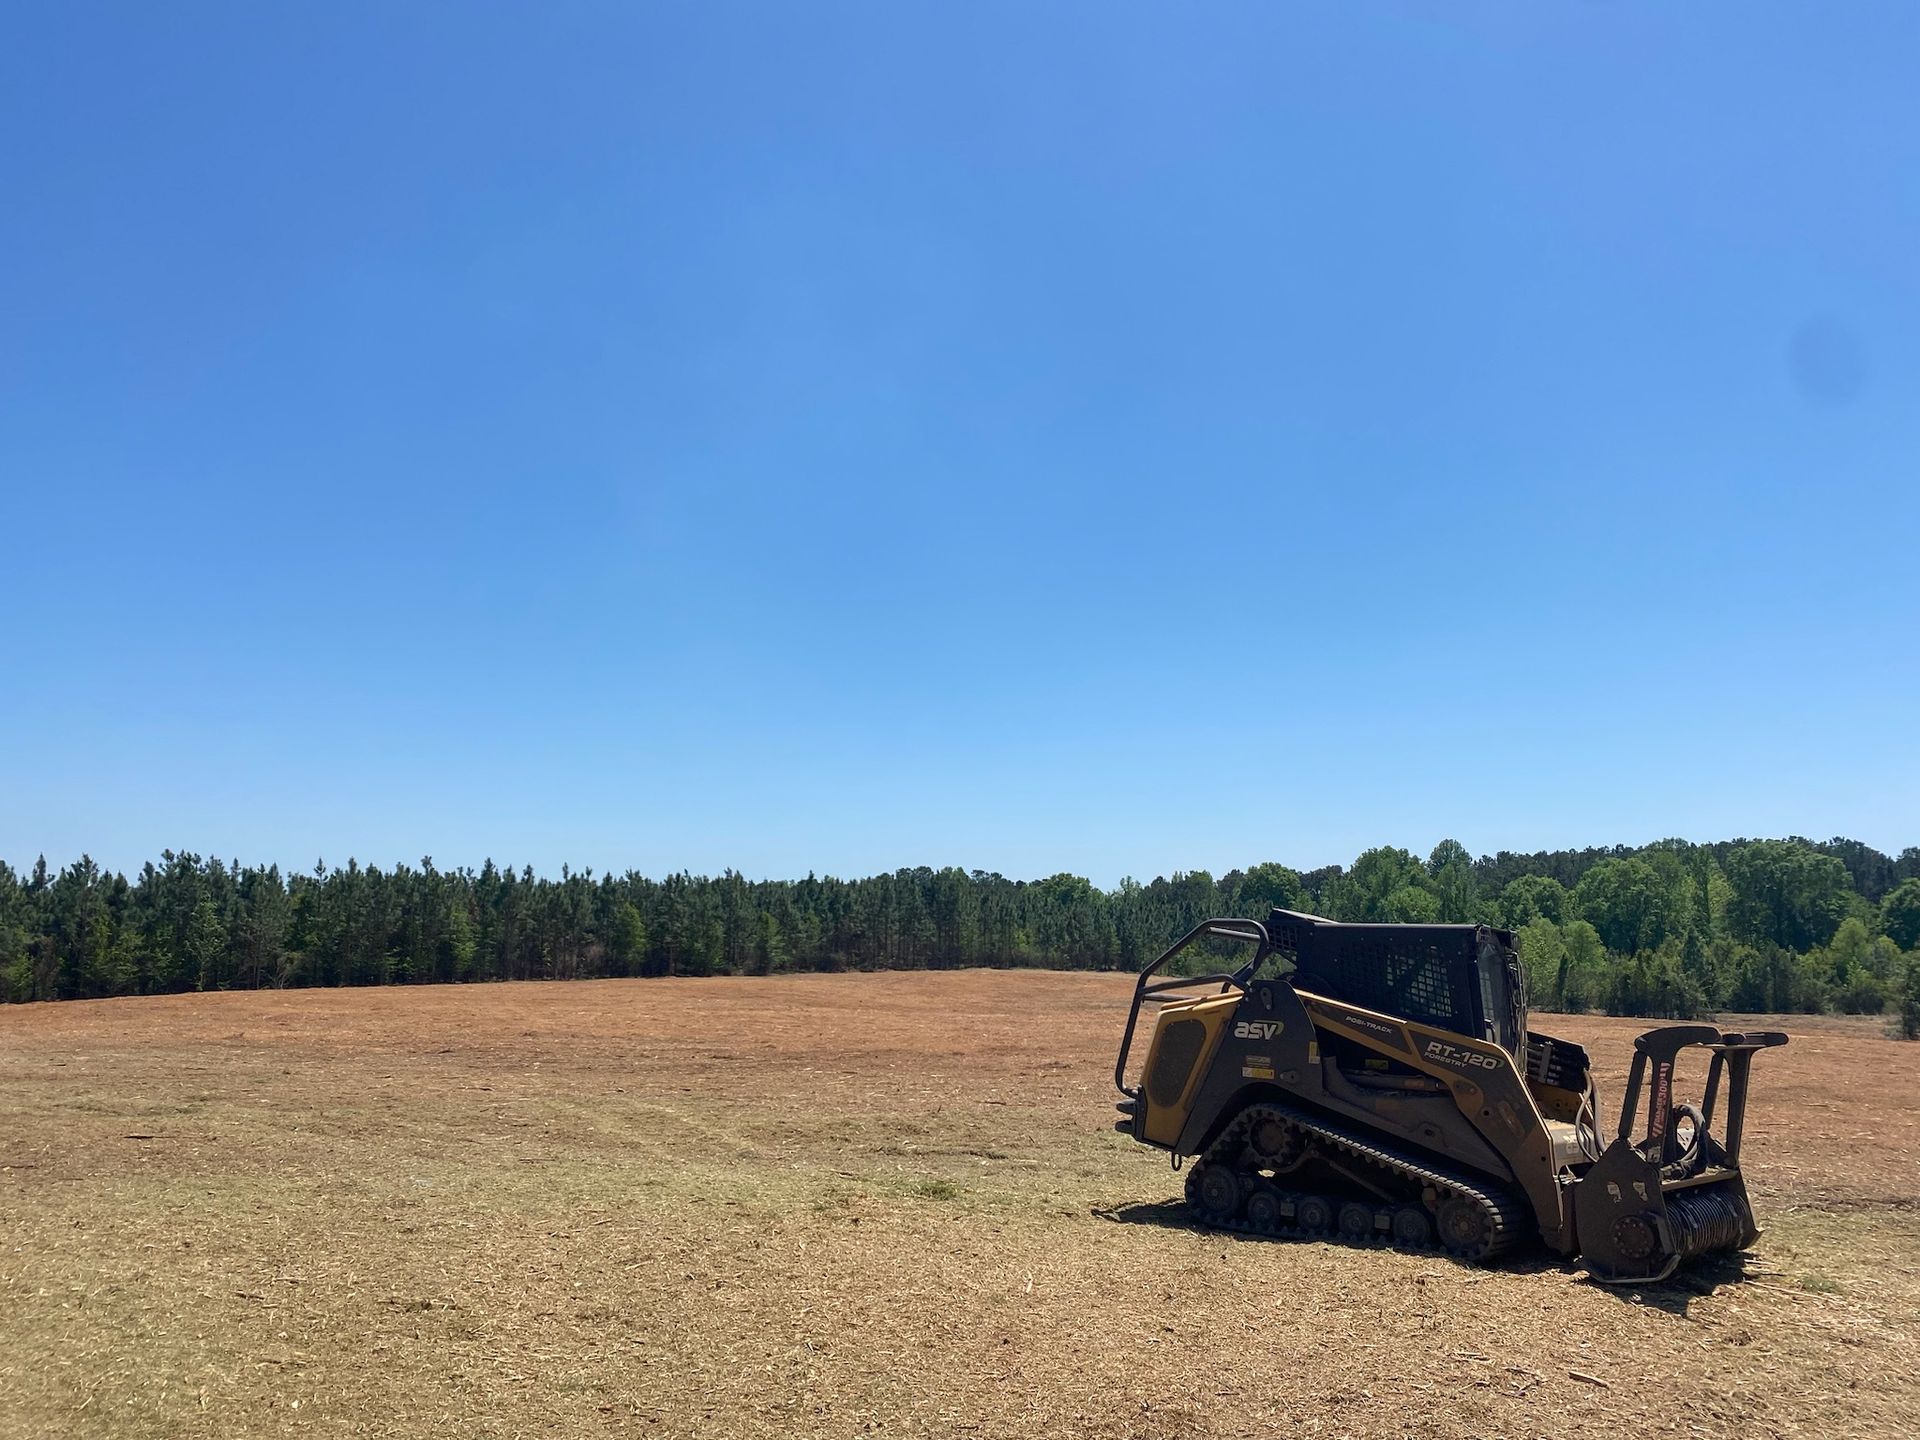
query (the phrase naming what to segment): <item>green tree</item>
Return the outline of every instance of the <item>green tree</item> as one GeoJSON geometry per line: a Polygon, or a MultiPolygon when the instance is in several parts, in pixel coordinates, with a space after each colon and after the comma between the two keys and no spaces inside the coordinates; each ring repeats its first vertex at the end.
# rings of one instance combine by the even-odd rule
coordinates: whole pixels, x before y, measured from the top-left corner
{"type": "Polygon", "coordinates": [[[227,926],[230,942],[237,943],[242,963],[235,981],[257,989],[263,984],[284,984],[287,968],[286,942],[292,915],[290,896],[277,867],[244,871],[239,887],[241,901],[233,923],[227,926]]]}
{"type": "Polygon", "coordinates": [[[1835,857],[1821,853],[1801,841],[1757,841],[1730,852],[1724,866],[1731,891],[1726,921],[1736,938],[1755,945],[1772,944],[1799,953],[1828,942],[1846,914],[1849,885],[1846,867],[1835,857]]]}
{"type": "Polygon", "coordinates": [[[1902,950],[1920,949],[1920,879],[1908,879],[1903,881],[1886,895],[1881,905],[1880,922],[1883,932],[1902,950]]]}
{"type": "Polygon", "coordinates": [[[17,874],[4,862],[0,862],[0,1001],[23,1001],[30,998],[32,977],[29,956],[29,939],[36,928],[30,916],[26,892],[17,874]]]}
{"type": "Polygon", "coordinates": [[[1843,1013],[1877,1014],[1884,1009],[1888,995],[1883,976],[1878,973],[1874,939],[1861,919],[1851,916],[1841,922],[1830,945],[1808,957],[1812,982],[1835,1009],[1843,1013]]]}
{"type": "Polygon", "coordinates": [[[1432,923],[1444,919],[1439,898],[1431,891],[1415,885],[1407,885],[1398,889],[1388,897],[1385,908],[1385,919],[1392,923],[1432,923]]]}
{"type": "Polygon", "coordinates": [[[1703,846],[1693,850],[1691,867],[1694,890],[1694,910],[1691,918],[1693,928],[1702,939],[1711,939],[1718,934],[1725,903],[1725,883],[1708,849],[1703,846]]]}
{"type": "Polygon", "coordinates": [[[1612,975],[1607,1007],[1610,1014],[1675,1019],[1690,1018],[1699,1013],[1703,1000],[1698,987],[1684,969],[1678,940],[1670,940],[1656,951],[1642,951],[1626,959],[1612,975]]]}
{"type": "Polygon", "coordinates": [[[1086,878],[1062,873],[1040,882],[1033,937],[1045,962],[1073,968],[1093,967],[1108,949],[1107,926],[1092,885],[1086,878]]]}
{"type": "Polygon", "coordinates": [[[789,952],[781,922],[772,910],[761,911],[759,918],[759,930],[754,961],[755,972],[762,974],[772,974],[787,968],[789,961],[789,952]]]}
{"type": "Polygon", "coordinates": [[[1777,946],[1766,945],[1758,947],[1742,947],[1737,953],[1738,966],[1729,1001],[1732,1010],[1749,1013],[1781,1013],[1817,1007],[1807,994],[1804,978],[1790,953],[1777,946]]]}
{"type": "Polygon", "coordinates": [[[1596,930],[1608,950],[1627,955],[1656,948],[1680,928],[1685,913],[1672,888],[1650,862],[1637,858],[1604,860],[1590,869],[1575,886],[1570,898],[1574,910],[1596,930]]]}
{"type": "MultiPolygon", "coordinates": [[[[933,928],[934,964],[948,969],[970,963],[976,958],[980,939],[980,887],[965,871],[948,866],[934,873],[931,879],[928,906],[933,928]]],[[[763,952],[766,947],[763,933],[763,952]]]]}
{"type": "Polygon", "coordinates": [[[1427,886],[1435,902],[1436,919],[1448,923],[1470,923],[1480,920],[1479,890],[1471,855],[1459,841],[1448,839],[1439,843],[1432,852],[1427,863],[1427,886]]]}
{"type": "Polygon", "coordinates": [[[48,965],[40,977],[37,999],[105,996],[122,992],[130,970],[114,903],[116,884],[124,888],[122,877],[107,875],[85,854],[46,887],[43,914],[47,927],[45,955],[48,965]]]}
{"type": "Polygon", "coordinates": [[[1545,919],[1557,927],[1567,921],[1569,907],[1567,890],[1556,879],[1538,875],[1522,875],[1510,882],[1500,894],[1498,905],[1499,915],[1506,928],[1519,931],[1537,919],[1545,919]]]}
{"type": "Polygon", "coordinates": [[[1902,1038],[1909,1041],[1920,1040],[1920,950],[1915,950],[1906,957],[1902,982],[1899,1016],[1899,1030],[1902,1038]]]}
{"type": "Polygon", "coordinates": [[[195,977],[195,989],[206,990],[220,988],[219,962],[225,951],[227,940],[226,929],[210,897],[202,895],[188,914],[183,952],[187,965],[195,977]]]}
{"type": "Polygon", "coordinates": [[[457,890],[448,896],[441,942],[445,972],[450,979],[464,981],[472,978],[473,965],[479,948],[478,939],[465,894],[457,890]]]}
{"type": "Polygon", "coordinates": [[[1309,902],[1306,890],[1297,871],[1276,862],[1263,862],[1252,867],[1241,877],[1238,887],[1238,912],[1248,918],[1263,920],[1272,908],[1298,911],[1306,910],[1309,902]]]}
{"type": "Polygon", "coordinates": [[[647,953],[647,928],[640,910],[630,901],[622,900],[614,906],[611,918],[609,941],[611,955],[618,975],[639,975],[647,953]]]}
{"type": "Polygon", "coordinates": [[[1350,870],[1328,883],[1326,905],[1330,918],[1351,922],[1389,922],[1404,917],[1407,908],[1402,891],[1424,889],[1427,879],[1425,868],[1409,851],[1395,847],[1378,847],[1361,853],[1350,870]],[[1396,913],[1396,896],[1401,900],[1396,913]]]}
{"type": "Polygon", "coordinates": [[[1603,996],[1607,964],[1606,950],[1599,934],[1593,925],[1584,919],[1576,919],[1561,928],[1564,951],[1555,995],[1562,1009],[1572,1013],[1580,1013],[1599,1005],[1603,996]]]}
{"type": "Polygon", "coordinates": [[[1536,915],[1517,932],[1516,937],[1527,978],[1529,1001],[1533,1007],[1546,1010],[1561,1010],[1560,986],[1566,962],[1566,947],[1558,925],[1547,917],[1536,915]]]}

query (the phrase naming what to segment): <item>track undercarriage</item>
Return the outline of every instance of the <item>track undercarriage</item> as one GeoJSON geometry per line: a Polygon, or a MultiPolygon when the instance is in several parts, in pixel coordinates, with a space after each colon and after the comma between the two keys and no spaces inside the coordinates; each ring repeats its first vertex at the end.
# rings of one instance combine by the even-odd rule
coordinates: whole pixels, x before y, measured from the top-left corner
{"type": "Polygon", "coordinates": [[[1189,1170],[1185,1197],[1194,1220],[1210,1228],[1277,1238],[1330,1239],[1353,1245],[1386,1245],[1406,1251],[1440,1253],[1471,1262],[1491,1261],[1510,1250],[1528,1231],[1526,1204],[1515,1192],[1386,1149],[1356,1133],[1279,1105],[1253,1105],[1241,1114],[1189,1170]]]}

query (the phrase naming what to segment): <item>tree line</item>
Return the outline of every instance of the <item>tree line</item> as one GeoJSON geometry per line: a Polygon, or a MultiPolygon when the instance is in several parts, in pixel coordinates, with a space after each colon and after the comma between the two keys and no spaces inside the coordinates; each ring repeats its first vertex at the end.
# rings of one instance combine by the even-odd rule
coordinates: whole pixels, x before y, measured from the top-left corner
{"type": "Polygon", "coordinates": [[[1677,1017],[1716,1010],[1898,1012],[1909,1032],[1920,1032],[1920,846],[1891,857],[1856,841],[1789,838],[1473,856],[1450,839],[1423,858],[1393,846],[1367,850],[1350,865],[1299,871],[1271,861],[1216,877],[1198,870],[1103,890],[1072,874],[1025,882],[978,870],[915,868],[859,879],[749,880],[739,874],[646,876],[563,869],[557,879],[507,867],[317,865],[307,874],[170,851],[130,879],[84,858],[54,872],[43,858],[24,874],[0,861],[0,1000],[25,1001],[238,988],[990,966],[1136,970],[1199,920],[1220,914],[1260,918],[1274,905],[1351,921],[1444,921],[1494,924],[1517,932],[1535,1007],[1677,1017]]]}

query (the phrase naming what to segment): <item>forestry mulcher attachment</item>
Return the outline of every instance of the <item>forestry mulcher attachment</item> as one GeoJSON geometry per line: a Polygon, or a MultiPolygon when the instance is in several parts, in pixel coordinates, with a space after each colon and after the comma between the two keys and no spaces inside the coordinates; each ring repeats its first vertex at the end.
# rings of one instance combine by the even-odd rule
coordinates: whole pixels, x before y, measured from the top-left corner
{"type": "Polygon", "coordinates": [[[1780,1032],[1728,1033],[1706,1024],[1665,1025],[1637,1037],[1616,1139],[1601,1134],[1587,1052],[1578,1045],[1529,1029],[1523,975],[1510,932],[1470,925],[1344,924],[1276,908],[1266,921],[1207,920],[1141,972],[1115,1070],[1124,1098],[1115,1129],[1193,1163],[1185,1189],[1192,1216],[1205,1226],[1257,1235],[1329,1238],[1491,1261],[1534,1237],[1607,1283],[1655,1283],[1692,1255],[1747,1247],[1758,1235],[1738,1162],[1751,1061],[1757,1051],[1787,1042],[1780,1032]],[[1250,945],[1253,957],[1234,972],[1157,978],[1174,957],[1201,941],[1250,945]],[[1129,1054],[1144,1000],[1163,1001],[1138,1086],[1127,1084],[1129,1054]],[[1676,1097],[1677,1063],[1697,1047],[1709,1057],[1698,1104],[1676,1097]]]}

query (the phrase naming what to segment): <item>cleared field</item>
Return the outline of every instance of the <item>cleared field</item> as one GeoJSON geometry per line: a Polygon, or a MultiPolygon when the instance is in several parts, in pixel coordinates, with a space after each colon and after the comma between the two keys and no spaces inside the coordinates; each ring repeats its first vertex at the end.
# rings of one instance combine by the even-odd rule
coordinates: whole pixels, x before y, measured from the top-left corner
{"type": "MultiPolygon", "coordinates": [[[[1484,1272],[1429,1258],[1207,1236],[1177,1223],[1178,1180],[1157,1155],[1111,1133],[1111,1062],[1131,977],[979,972],[221,994],[0,1009],[0,1436],[86,1435],[1325,1436],[1797,1435],[1911,1435],[1920,1410],[1920,1048],[1885,1041],[1873,1026],[1785,1020],[1795,1042],[1757,1062],[1747,1161],[1765,1235],[1754,1253],[1647,1292],[1611,1292],[1541,1259],[1484,1272]]],[[[1606,1098],[1616,1097],[1636,1022],[1562,1018],[1546,1026],[1594,1048],[1606,1098]]]]}

